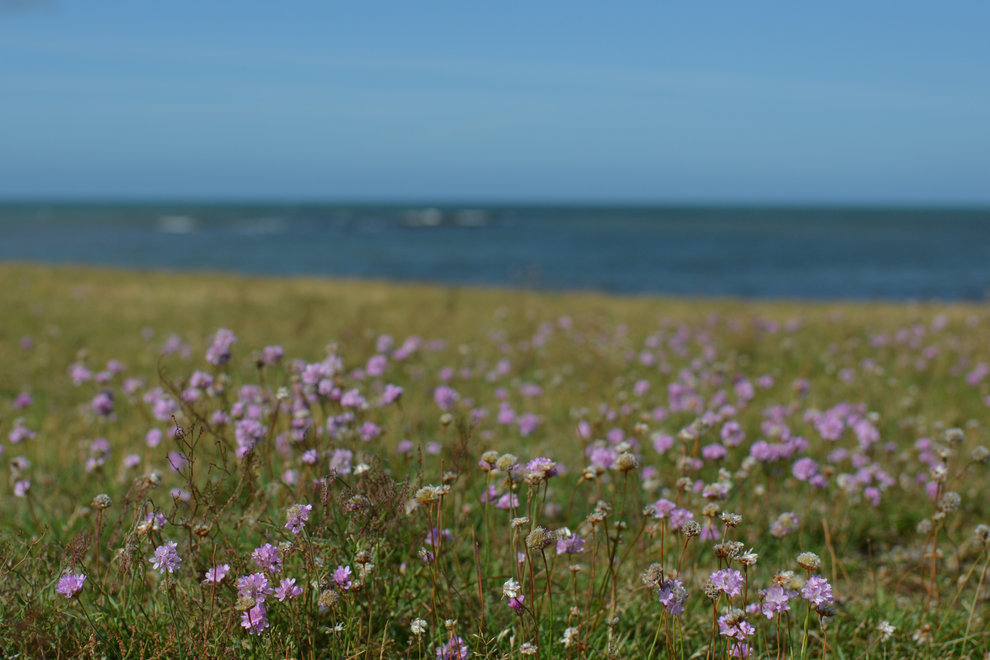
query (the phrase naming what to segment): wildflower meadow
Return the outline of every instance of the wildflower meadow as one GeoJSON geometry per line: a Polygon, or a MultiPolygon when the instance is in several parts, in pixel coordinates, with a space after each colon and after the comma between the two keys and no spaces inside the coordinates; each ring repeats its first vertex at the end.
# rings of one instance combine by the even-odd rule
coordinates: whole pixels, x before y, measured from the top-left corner
{"type": "Polygon", "coordinates": [[[0,267],[0,454],[7,472],[0,515],[0,653],[3,657],[192,658],[826,658],[985,657],[990,651],[990,508],[989,504],[990,309],[979,305],[847,304],[673,300],[388,284],[149,273],[7,264],[0,267]]]}

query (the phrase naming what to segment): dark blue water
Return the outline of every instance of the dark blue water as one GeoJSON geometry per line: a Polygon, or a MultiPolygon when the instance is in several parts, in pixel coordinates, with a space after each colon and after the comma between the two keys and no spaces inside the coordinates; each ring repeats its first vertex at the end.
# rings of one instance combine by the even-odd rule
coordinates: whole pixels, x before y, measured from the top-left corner
{"type": "Polygon", "coordinates": [[[255,274],[336,276],[511,286],[545,289],[763,298],[984,300],[990,287],[990,209],[607,207],[496,206],[427,208],[420,206],[239,204],[5,204],[0,204],[0,259],[124,266],[151,269],[234,271],[255,274]]]}

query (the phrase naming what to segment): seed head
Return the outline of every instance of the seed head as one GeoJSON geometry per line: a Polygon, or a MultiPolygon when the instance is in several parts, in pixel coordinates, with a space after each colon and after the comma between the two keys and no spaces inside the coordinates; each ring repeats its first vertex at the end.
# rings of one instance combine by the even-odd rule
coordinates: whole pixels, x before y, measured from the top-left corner
{"type": "Polygon", "coordinates": [[[773,579],[773,583],[786,589],[793,587],[795,575],[793,571],[785,570],[776,574],[773,579]]]}
{"type": "Polygon", "coordinates": [[[518,457],[511,454],[504,454],[498,458],[495,464],[496,467],[503,472],[509,472],[512,468],[518,464],[518,457]]]}
{"type": "Polygon", "coordinates": [[[555,543],[555,535],[550,532],[541,526],[537,526],[526,536],[526,544],[529,549],[534,550],[541,550],[555,543]]]}
{"type": "Polygon", "coordinates": [[[683,535],[689,538],[692,537],[699,536],[701,532],[701,525],[696,521],[692,520],[687,522],[681,527],[681,531],[683,535]]]}
{"type": "Polygon", "coordinates": [[[720,518],[724,524],[728,527],[737,527],[741,524],[742,518],[740,514],[725,512],[720,515],[720,518]]]}
{"type": "Polygon", "coordinates": [[[748,567],[756,565],[759,556],[752,548],[748,551],[740,554],[735,558],[738,563],[744,566],[748,567]]]}
{"type": "Polygon", "coordinates": [[[947,513],[955,511],[960,507],[961,499],[958,493],[953,491],[949,491],[942,495],[937,506],[938,509],[947,513]]]}
{"type": "Polygon", "coordinates": [[[111,498],[106,494],[99,494],[94,497],[91,503],[92,507],[99,510],[104,510],[110,507],[112,503],[111,498]]]}
{"type": "Polygon", "coordinates": [[[660,563],[651,563],[643,573],[641,577],[642,583],[651,587],[658,588],[664,580],[664,572],[660,563]]]}
{"type": "Polygon", "coordinates": [[[965,438],[964,430],[956,427],[946,429],[943,436],[945,441],[951,444],[961,444],[965,438]]]}
{"type": "Polygon", "coordinates": [[[621,472],[628,472],[638,467],[638,460],[632,453],[624,452],[615,459],[614,464],[615,469],[621,472]]]}
{"type": "Polygon", "coordinates": [[[330,608],[335,604],[339,598],[338,592],[332,589],[324,589],[320,594],[318,598],[318,606],[325,608],[330,608]]]}
{"type": "Polygon", "coordinates": [[[821,559],[817,554],[810,552],[803,552],[797,556],[797,563],[808,572],[813,572],[819,570],[821,566],[821,559]]]}
{"type": "Polygon", "coordinates": [[[973,449],[971,453],[971,457],[974,462],[985,464],[990,460],[990,451],[986,447],[981,445],[973,449]]]}
{"type": "Polygon", "coordinates": [[[702,514],[704,517],[711,518],[717,517],[720,511],[720,507],[717,503],[709,502],[704,507],[702,510],[702,514]]]}
{"type": "Polygon", "coordinates": [[[416,491],[415,498],[418,503],[424,505],[429,505],[438,501],[439,497],[437,488],[433,486],[426,486],[416,491]]]}

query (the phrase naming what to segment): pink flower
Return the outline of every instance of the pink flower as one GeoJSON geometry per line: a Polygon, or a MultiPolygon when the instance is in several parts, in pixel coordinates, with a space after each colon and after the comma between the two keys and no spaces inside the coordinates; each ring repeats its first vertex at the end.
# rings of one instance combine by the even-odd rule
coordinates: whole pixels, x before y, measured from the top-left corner
{"type": "Polygon", "coordinates": [[[256,605],[243,613],[241,617],[241,625],[246,629],[249,634],[254,634],[259,635],[270,625],[267,619],[267,611],[263,601],[256,604],[256,605]]]}
{"type": "Polygon", "coordinates": [[[293,578],[287,578],[282,580],[279,587],[274,590],[275,597],[281,602],[292,599],[302,594],[303,590],[299,587],[295,585],[297,579],[293,578]]]}
{"type": "Polygon", "coordinates": [[[153,563],[153,567],[163,573],[167,572],[172,574],[178,567],[182,560],[178,554],[176,549],[177,543],[173,541],[169,541],[164,544],[157,547],[153,556],[148,560],[153,563]]]}
{"type": "Polygon", "coordinates": [[[64,595],[68,599],[75,597],[82,588],[86,578],[86,574],[65,574],[59,580],[56,589],[57,593],[64,595]]]}
{"type": "Polygon", "coordinates": [[[230,568],[229,564],[222,564],[213,567],[207,570],[203,581],[204,584],[218,584],[227,574],[230,568]]]}
{"type": "Polygon", "coordinates": [[[296,504],[289,508],[287,512],[287,521],[284,527],[295,535],[301,532],[309,518],[309,515],[313,508],[311,504],[296,504]]]}

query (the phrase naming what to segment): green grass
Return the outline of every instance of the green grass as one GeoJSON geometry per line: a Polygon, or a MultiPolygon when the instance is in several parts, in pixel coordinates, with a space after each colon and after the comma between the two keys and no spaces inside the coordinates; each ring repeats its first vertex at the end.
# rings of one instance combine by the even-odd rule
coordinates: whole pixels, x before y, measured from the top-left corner
{"type": "MultiPolygon", "coordinates": [[[[802,550],[817,553],[836,600],[823,630],[805,600],[797,596],[788,617],[749,616],[753,657],[929,657],[981,657],[990,650],[987,634],[987,547],[973,538],[975,525],[990,522],[986,506],[987,470],[969,455],[987,442],[987,382],[970,385],[965,376],[990,357],[987,308],[974,305],[759,302],[618,297],[384,283],[158,273],[10,264],[0,266],[0,429],[5,462],[24,457],[31,466],[10,468],[0,520],[0,651],[10,657],[436,657],[436,647],[458,635],[476,657],[515,657],[531,642],[543,657],[647,657],[656,640],[655,656],[720,657],[731,649],[725,638],[711,635],[713,604],[703,594],[710,573],[725,566],[706,541],[680,535],[642,509],[664,497],[689,510],[704,527],[706,500],[685,484],[727,484],[719,509],[744,516],[727,534],[760,555],[748,572],[747,605],[784,569],[806,576],[794,560],[802,550]],[[269,579],[296,578],[304,594],[284,603],[267,596],[268,629],[250,636],[240,624],[236,578],[260,571],[250,553],[265,542],[281,547],[283,570],[269,579]],[[312,433],[346,409],[328,397],[301,398],[305,388],[292,360],[317,363],[333,353],[345,367],[327,380],[342,391],[357,389],[374,405],[385,382],[405,388],[399,404],[355,410],[334,439],[312,433]],[[751,401],[721,415],[739,422],[747,438],[722,459],[686,464],[719,438],[719,428],[693,424],[712,399],[737,404],[736,382],[768,376],[751,401]],[[823,440],[806,413],[842,403],[861,406],[880,438],[861,452],[850,428],[836,441],[823,440]],[[231,413],[246,384],[256,384],[265,434],[253,451],[238,459],[234,423],[221,427],[210,417],[218,409],[231,413]],[[227,385],[175,410],[182,433],[174,440],[142,396],[157,386],[176,399],[198,369],[227,385]],[[938,493],[958,492],[960,507],[937,516],[934,534],[917,530],[937,512],[923,488],[929,472],[915,443],[921,437],[944,445],[948,477],[938,493]],[[546,455],[566,467],[566,473],[532,484],[481,470],[477,461],[489,450],[527,460],[546,455]],[[582,476],[586,447],[614,431],[634,440],[635,469],[582,476]],[[746,458],[754,441],[777,441],[765,413],[776,405],[790,434],[807,439],[807,449],[768,464],[746,458]],[[682,581],[690,594],[684,615],[672,618],[640,576],[652,562],[682,581]],[[423,346],[404,360],[390,359],[383,377],[358,377],[382,335],[423,338],[423,346]],[[583,534],[587,550],[572,556],[525,548],[525,538],[537,526],[583,534]],[[655,408],[670,408],[668,385],[691,382],[703,407],[655,417],[655,408]],[[203,358],[218,327],[237,333],[230,362],[218,368],[203,358]],[[113,358],[127,369],[104,384],[71,382],[69,366],[76,362],[97,373],[113,358]],[[294,418],[277,404],[278,389],[313,426],[295,442],[277,440],[294,418]],[[149,560],[157,546],[174,540],[183,563],[173,574],[159,574],[149,560]],[[793,476],[792,463],[802,455],[815,459],[828,484],[817,489],[793,476]],[[482,505],[479,498],[489,484],[520,497],[516,512],[482,505]],[[530,435],[497,420],[502,402],[520,415],[531,412],[540,422],[530,435]],[[433,399],[444,368],[461,398],[445,416],[433,399]],[[310,520],[299,536],[285,530],[286,510],[295,503],[313,504],[310,520]],[[78,596],[68,600],[54,589],[64,572],[88,575],[78,596]],[[435,503],[412,505],[421,487],[441,484],[449,472],[450,491],[435,503]],[[364,473],[332,470],[327,452],[347,448],[364,473]],[[881,469],[880,504],[873,506],[855,479],[881,469]],[[517,616],[501,593],[510,576],[519,580],[526,608],[517,616]],[[452,533],[427,562],[420,555],[432,525],[452,533]],[[769,526],[784,511],[797,514],[799,529],[778,539],[769,526]],[[90,402],[102,389],[113,393],[114,417],[96,415],[90,402]],[[263,346],[284,346],[286,359],[277,366],[256,365],[263,346]],[[232,570],[216,588],[201,583],[205,569],[225,562],[232,570]],[[105,438],[111,448],[101,467],[87,470],[95,438],[105,438]],[[336,566],[351,566],[358,585],[345,590],[331,580],[336,566]],[[175,333],[190,352],[162,355],[161,345],[175,333]],[[179,474],[168,467],[168,451],[182,451],[190,465],[179,474]],[[837,447],[861,456],[862,466],[827,459],[837,447]],[[168,519],[162,530],[149,530],[140,524],[151,510],[168,519]],[[379,426],[382,435],[366,443],[358,436],[365,421],[379,426]],[[167,432],[162,444],[149,448],[144,435],[153,427],[167,432]],[[658,433],[677,438],[663,455],[652,447],[658,433]],[[612,507],[602,523],[589,518],[600,499],[612,507]],[[36,435],[17,444],[6,436],[20,425],[36,435]],[[368,552],[374,568],[358,581],[360,552],[368,552]],[[90,502],[104,492],[113,502],[102,514],[90,502]],[[883,642],[877,625],[885,619],[897,629],[883,642]],[[132,396],[123,392],[124,378],[143,380],[132,396]],[[950,427],[964,430],[959,444],[943,440],[950,427]],[[321,453],[317,465],[300,461],[307,448],[321,453]],[[34,401],[17,411],[14,398],[26,391],[34,401]],[[31,482],[25,498],[13,495],[20,480],[31,482]],[[423,636],[410,631],[415,618],[427,622],[423,636]],[[577,631],[567,648],[559,640],[569,626],[577,631]],[[543,393],[527,397],[524,384],[538,385],[543,393]],[[129,453],[141,459],[137,468],[123,465],[129,453]],[[408,455],[395,450],[401,440],[411,441],[408,455]],[[513,516],[530,518],[513,529],[513,516]]],[[[723,594],[716,602],[719,617],[743,600],[723,594]]]]}

